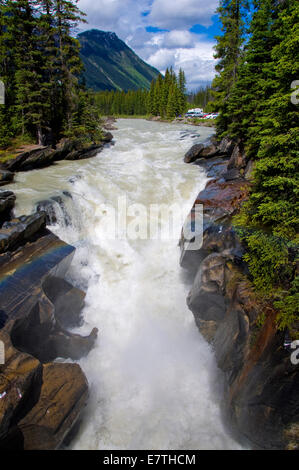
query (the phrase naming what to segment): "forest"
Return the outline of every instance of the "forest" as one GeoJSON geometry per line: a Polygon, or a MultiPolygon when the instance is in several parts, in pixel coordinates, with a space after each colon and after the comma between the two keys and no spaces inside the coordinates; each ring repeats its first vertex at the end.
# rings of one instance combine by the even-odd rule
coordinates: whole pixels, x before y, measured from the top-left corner
{"type": "Polygon", "coordinates": [[[186,79],[184,71],[180,69],[177,77],[172,67],[169,69],[167,68],[164,76],[160,74],[157,79],[151,82],[151,86],[149,91],[145,90],[129,91],[125,93],[124,91],[106,91],[96,93],[96,102],[99,107],[100,111],[103,115],[111,114],[115,115],[142,116],[159,116],[163,118],[172,119],[186,112],[187,107],[186,86],[186,79]]]}
{"type": "Polygon", "coordinates": [[[217,38],[215,56],[218,61],[216,68],[217,74],[212,86],[214,97],[213,108],[221,113],[217,121],[217,133],[219,137],[229,136],[242,144],[246,153],[254,162],[254,179],[248,202],[244,204],[240,214],[235,219],[235,225],[246,247],[245,260],[248,264],[251,277],[258,293],[265,298],[279,311],[278,322],[281,329],[288,327],[298,331],[299,280],[298,273],[298,150],[299,138],[298,115],[298,100],[294,99],[294,85],[299,76],[298,52],[299,48],[299,3],[295,0],[274,1],[270,0],[255,0],[251,12],[249,3],[245,0],[221,0],[218,11],[222,25],[222,35],[217,38]]]}
{"type": "Polygon", "coordinates": [[[0,0],[0,75],[5,87],[5,105],[0,107],[0,147],[6,148],[17,135],[21,141],[34,142],[43,145],[53,145],[63,137],[77,137],[94,142],[101,139],[98,110],[94,105],[94,96],[86,90],[81,82],[82,63],[79,54],[79,42],[73,36],[73,31],[79,22],[84,21],[84,15],[73,2],[65,0],[13,0],[0,0]]]}

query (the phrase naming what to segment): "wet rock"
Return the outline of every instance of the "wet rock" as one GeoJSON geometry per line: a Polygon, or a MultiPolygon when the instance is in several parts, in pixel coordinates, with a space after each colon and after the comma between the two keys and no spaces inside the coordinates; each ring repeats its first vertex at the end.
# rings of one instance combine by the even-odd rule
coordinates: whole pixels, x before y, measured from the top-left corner
{"type": "Polygon", "coordinates": [[[235,142],[231,139],[227,137],[226,137],[221,140],[221,141],[218,148],[219,148],[219,153],[229,156],[231,156],[232,153],[235,147],[235,142]]]}
{"type": "Polygon", "coordinates": [[[48,277],[43,285],[43,290],[55,307],[55,317],[61,326],[66,327],[72,327],[80,325],[81,321],[81,315],[84,303],[85,296],[85,292],[75,287],[65,280],[57,277],[48,277]]]}
{"type": "Polygon", "coordinates": [[[19,318],[12,323],[6,326],[6,329],[10,331],[12,343],[16,348],[37,358],[40,362],[45,363],[52,361],[59,357],[76,360],[87,355],[94,346],[97,336],[98,330],[94,328],[89,336],[83,337],[77,334],[73,334],[63,329],[55,319],[55,307],[46,296],[41,295],[39,300],[27,316],[19,318]]]}
{"type": "Polygon", "coordinates": [[[2,226],[3,222],[10,219],[12,215],[12,211],[14,207],[16,198],[15,194],[12,191],[0,190],[0,227],[2,226]]]}
{"type": "Polygon", "coordinates": [[[68,181],[73,184],[77,181],[83,178],[82,177],[81,175],[75,175],[71,177],[71,179],[70,177],[68,181]]]}
{"type": "Polygon", "coordinates": [[[0,186],[11,183],[13,181],[14,177],[14,173],[10,172],[11,171],[0,170],[0,186]]]}
{"type": "Polygon", "coordinates": [[[218,322],[211,320],[202,320],[201,318],[197,317],[196,323],[202,335],[208,343],[212,343],[218,328],[218,322]]]}
{"type": "Polygon", "coordinates": [[[36,204],[35,209],[38,212],[42,212],[46,213],[46,224],[48,225],[52,225],[57,223],[57,220],[55,208],[55,203],[53,200],[49,199],[50,200],[44,200],[40,201],[36,204]]]}
{"type": "Polygon", "coordinates": [[[191,163],[195,161],[196,159],[200,158],[202,150],[205,148],[203,144],[196,144],[191,147],[191,149],[185,154],[184,161],[186,163],[191,163]]]}
{"type": "Polygon", "coordinates": [[[200,156],[204,158],[211,158],[217,156],[220,152],[219,147],[213,144],[211,144],[207,146],[201,151],[201,155],[200,156]]]}
{"type": "Polygon", "coordinates": [[[46,216],[44,212],[39,213],[28,216],[23,216],[19,218],[11,220],[10,222],[5,222],[0,230],[0,253],[15,250],[22,245],[31,239],[36,233],[45,228],[46,224],[46,216]]]}
{"type": "Polygon", "coordinates": [[[105,144],[111,141],[113,137],[110,132],[104,133],[103,140],[98,144],[85,145],[78,139],[62,139],[57,145],[55,149],[51,146],[35,146],[27,151],[21,153],[17,157],[6,162],[2,166],[5,171],[17,172],[15,171],[27,171],[46,167],[51,165],[58,161],[65,160],[78,160],[93,157],[99,153],[103,148],[105,144]]]}
{"type": "Polygon", "coordinates": [[[22,153],[15,158],[5,163],[5,168],[10,171],[28,171],[32,170],[36,168],[43,168],[50,165],[55,161],[54,157],[55,153],[51,147],[41,147],[43,146],[22,153]]]}
{"type": "Polygon", "coordinates": [[[239,170],[235,168],[229,170],[223,174],[223,177],[225,181],[230,181],[242,178],[239,170]]]}
{"type": "MultiPolygon", "coordinates": [[[[46,221],[47,225],[52,225],[57,223],[58,219],[63,220],[63,223],[67,226],[71,225],[71,218],[67,210],[63,196],[52,196],[51,198],[46,200],[40,201],[36,204],[35,209],[38,212],[42,211],[46,213],[46,221]]],[[[71,194],[64,190],[63,195],[69,198],[72,198],[71,194]]]]}
{"type": "Polygon", "coordinates": [[[39,400],[36,404],[23,419],[19,421],[18,425],[23,437],[25,450],[47,450],[56,449],[59,447],[78,419],[82,410],[86,403],[88,395],[88,383],[83,373],[78,365],[74,364],[44,364],[42,372],[42,383],[39,400]]]}
{"type": "Polygon", "coordinates": [[[113,138],[113,135],[109,132],[104,132],[103,135],[102,141],[106,143],[111,142],[113,138]]]}
{"type": "MultiPolygon", "coordinates": [[[[10,430],[15,426],[19,419],[22,419],[26,414],[38,400],[42,377],[42,367],[38,360],[27,354],[17,351],[13,346],[7,333],[0,331],[0,340],[5,344],[5,364],[0,366],[0,448],[5,448],[5,441],[10,430]]],[[[20,438],[16,436],[12,441],[16,445],[20,438]]]]}
{"type": "Polygon", "coordinates": [[[49,231],[45,230],[45,234],[35,241],[27,243],[21,250],[11,253],[5,261],[0,267],[0,301],[1,309],[7,314],[10,319],[24,316],[28,314],[36,304],[39,297],[42,285],[48,276],[64,277],[72,259],[74,254],[74,247],[66,244],[49,231]]]}
{"type": "Polygon", "coordinates": [[[205,189],[200,192],[196,200],[196,204],[202,204],[204,207],[204,212],[215,221],[216,220],[233,215],[239,208],[241,204],[248,196],[249,186],[248,182],[239,180],[222,182],[219,180],[212,180],[208,182],[205,189]]]}
{"type": "Polygon", "coordinates": [[[246,166],[246,155],[243,148],[242,148],[240,144],[235,145],[235,146],[228,163],[228,170],[236,169],[239,170],[244,169],[246,166]]]}
{"type": "Polygon", "coordinates": [[[221,254],[213,253],[205,258],[201,264],[195,279],[191,290],[187,298],[187,304],[194,315],[196,321],[200,319],[208,321],[218,321],[223,318],[225,310],[225,302],[223,294],[225,279],[224,275],[225,271],[225,266],[227,258],[221,254]]]}
{"type": "MultiPolygon", "coordinates": [[[[74,150],[67,154],[64,159],[67,160],[78,160],[90,158],[95,156],[102,150],[103,146],[103,144],[94,144],[84,149],[74,150]]],[[[108,142],[110,140],[108,140],[104,142],[108,142]]]]}

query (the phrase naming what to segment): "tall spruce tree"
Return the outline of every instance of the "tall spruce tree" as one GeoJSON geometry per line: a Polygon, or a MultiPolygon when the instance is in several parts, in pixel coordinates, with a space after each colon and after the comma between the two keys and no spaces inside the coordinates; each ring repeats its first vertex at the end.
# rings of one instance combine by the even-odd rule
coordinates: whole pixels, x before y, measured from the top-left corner
{"type": "Polygon", "coordinates": [[[242,51],[242,46],[244,41],[245,25],[245,19],[248,8],[248,0],[220,0],[220,5],[217,11],[220,17],[223,34],[216,37],[217,43],[214,57],[219,60],[215,68],[218,73],[213,82],[213,87],[215,91],[214,95],[215,99],[213,108],[221,113],[217,123],[217,130],[220,135],[227,130],[229,118],[228,117],[227,104],[237,79],[242,51]]]}
{"type": "Polygon", "coordinates": [[[228,131],[235,137],[241,138],[249,156],[255,160],[254,180],[249,199],[243,206],[241,213],[235,221],[240,228],[242,237],[248,248],[244,257],[248,263],[254,286],[279,309],[278,324],[280,328],[293,328],[297,319],[298,297],[298,275],[296,265],[298,261],[298,194],[299,190],[298,171],[298,146],[299,142],[298,107],[291,101],[291,85],[299,75],[299,66],[296,58],[299,42],[299,4],[293,0],[285,0],[278,2],[267,0],[261,0],[255,3],[256,10],[251,24],[251,35],[238,78],[228,106],[229,112],[226,116],[228,131]]]}

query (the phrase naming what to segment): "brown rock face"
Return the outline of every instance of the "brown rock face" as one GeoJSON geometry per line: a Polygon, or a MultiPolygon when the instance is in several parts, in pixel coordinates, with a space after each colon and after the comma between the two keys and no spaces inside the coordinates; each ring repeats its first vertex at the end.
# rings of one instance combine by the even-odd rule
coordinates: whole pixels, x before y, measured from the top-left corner
{"type": "Polygon", "coordinates": [[[14,348],[11,342],[9,335],[0,330],[0,340],[5,344],[5,364],[0,366],[0,449],[5,447],[4,443],[10,431],[16,424],[37,401],[39,396],[39,391],[42,381],[42,367],[39,361],[33,357],[25,353],[21,353],[14,348]]]}
{"type": "Polygon", "coordinates": [[[225,373],[227,389],[226,394],[227,413],[233,426],[239,434],[255,447],[265,449],[299,449],[298,425],[299,421],[299,368],[290,361],[291,351],[284,349],[284,333],[277,330],[276,313],[271,305],[264,304],[256,295],[247,277],[247,267],[242,258],[244,250],[231,224],[231,218],[239,209],[241,204],[247,197],[250,184],[239,177],[230,179],[229,171],[245,171],[244,176],[249,179],[253,164],[247,163],[240,147],[227,139],[220,144],[224,151],[231,152],[227,181],[218,174],[218,179],[210,180],[206,187],[198,196],[195,202],[203,204],[204,218],[202,246],[197,250],[188,250],[188,241],[182,236],[180,243],[181,251],[181,266],[194,273],[194,282],[187,299],[187,304],[192,311],[197,325],[203,335],[213,345],[218,365],[225,373]],[[267,319],[261,328],[258,320],[263,313],[267,319]]]}
{"type": "Polygon", "coordinates": [[[199,193],[195,202],[197,204],[202,204],[204,207],[204,212],[215,220],[221,219],[221,218],[233,215],[238,209],[243,201],[248,197],[249,183],[243,180],[229,181],[222,182],[220,178],[217,180],[212,180],[208,182],[205,189],[199,193]]]}
{"type": "Polygon", "coordinates": [[[18,422],[18,427],[23,437],[25,450],[49,450],[58,448],[72,428],[79,416],[81,411],[85,404],[88,396],[88,385],[85,377],[78,364],[47,364],[43,366],[42,375],[42,384],[39,399],[37,403],[23,419],[18,422]]]}
{"type": "Polygon", "coordinates": [[[85,294],[63,279],[74,254],[74,248],[63,242],[45,228],[45,213],[40,212],[34,215],[13,220],[4,224],[0,232],[0,299],[0,340],[5,344],[5,364],[0,366],[0,449],[54,449],[60,446],[64,438],[72,428],[84,406],[88,392],[87,381],[79,366],[74,364],[54,364],[48,363],[59,357],[77,359],[89,353],[97,338],[98,329],[93,329],[89,336],[85,337],[68,332],[65,327],[79,325],[85,294]]]}
{"type": "Polygon", "coordinates": [[[235,169],[236,169],[240,170],[245,168],[246,166],[247,161],[246,160],[246,156],[244,151],[241,147],[240,144],[235,145],[235,146],[229,161],[228,164],[228,170],[235,169]]]}

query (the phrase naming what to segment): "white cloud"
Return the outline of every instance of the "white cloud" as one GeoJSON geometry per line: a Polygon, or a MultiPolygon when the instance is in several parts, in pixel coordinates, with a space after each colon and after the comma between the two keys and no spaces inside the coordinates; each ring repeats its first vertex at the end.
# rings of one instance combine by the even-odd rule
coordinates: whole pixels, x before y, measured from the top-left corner
{"type": "Polygon", "coordinates": [[[114,32],[132,48],[140,57],[163,73],[167,67],[173,66],[176,72],[181,66],[186,74],[188,87],[193,90],[203,82],[211,81],[215,73],[214,69],[215,63],[213,56],[213,42],[209,40],[203,35],[190,33],[189,29],[195,24],[207,26],[211,23],[211,18],[218,4],[218,0],[102,0],[79,0],[78,7],[87,13],[88,25],[82,25],[81,30],[85,30],[94,28],[114,32]],[[146,26],[151,26],[169,30],[156,33],[146,31],[146,26]],[[146,17],[141,14],[146,11],[150,12],[146,17]]]}
{"type": "Polygon", "coordinates": [[[161,28],[172,29],[190,28],[195,24],[200,24],[204,26],[208,26],[211,25],[211,16],[214,14],[219,2],[218,0],[154,0],[151,11],[148,18],[154,25],[161,28]]]}
{"type": "Polygon", "coordinates": [[[173,66],[174,70],[178,72],[180,67],[184,70],[187,78],[187,85],[189,89],[195,89],[203,82],[208,82],[212,80],[215,74],[214,68],[215,66],[215,61],[213,57],[213,43],[205,42],[198,42],[191,48],[180,48],[174,49],[160,48],[153,53],[148,59],[148,63],[149,63],[157,68],[163,73],[167,67],[173,66]]]}

